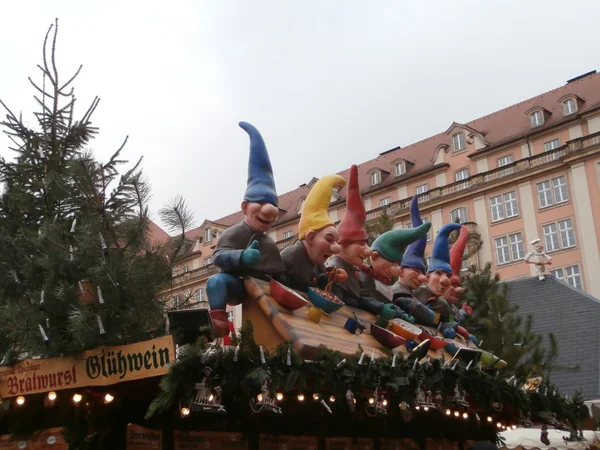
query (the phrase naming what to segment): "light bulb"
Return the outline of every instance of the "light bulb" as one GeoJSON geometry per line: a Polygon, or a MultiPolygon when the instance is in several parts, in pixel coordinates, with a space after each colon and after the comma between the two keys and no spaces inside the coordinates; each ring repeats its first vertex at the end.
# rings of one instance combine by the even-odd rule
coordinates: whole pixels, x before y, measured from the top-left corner
{"type": "Polygon", "coordinates": [[[502,425],[499,421],[497,424],[498,429],[499,428],[503,427],[502,426],[502,425]]]}
{"type": "Polygon", "coordinates": [[[312,395],[313,400],[319,400],[319,396],[320,397],[318,393],[313,393],[313,397],[312,395]]]}
{"type": "Polygon", "coordinates": [[[57,396],[56,392],[52,391],[50,392],[49,392],[47,396],[50,401],[52,401],[56,400],[57,396]]]}
{"type": "Polygon", "coordinates": [[[72,399],[74,403],[78,404],[82,399],[82,395],[78,393],[77,393],[73,395],[72,399]]]}
{"type": "Polygon", "coordinates": [[[115,397],[109,393],[106,393],[104,400],[106,404],[111,403],[114,399],[115,397]]]}
{"type": "Polygon", "coordinates": [[[257,397],[258,402],[262,402],[263,398],[262,394],[258,394],[257,397]]]}
{"type": "Polygon", "coordinates": [[[450,416],[452,412],[450,411],[452,410],[448,409],[446,411],[446,415],[450,416]]]}
{"type": "Polygon", "coordinates": [[[184,416],[188,416],[190,413],[190,409],[186,407],[182,407],[184,408],[181,408],[181,415],[184,416]]]}
{"type": "Polygon", "coordinates": [[[493,420],[494,419],[490,416],[487,416],[487,420],[488,422],[492,422],[493,420]]]}
{"type": "Polygon", "coordinates": [[[21,406],[22,405],[25,403],[25,397],[23,396],[19,396],[18,398],[17,396],[16,403],[21,406]]]}
{"type": "Polygon", "coordinates": [[[464,412],[462,416],[463,416],[464,419],[467,419],[468,417],[468,413],[466,412],[464,412]]]}
{"type": "Polygon", "coordinates": [[[368,403],[372,405],[374,402],[374,398],[372,397],[368,399],[368,403]]]}
{"type": "Polygon", "coordinates": [[[428,411],[429,409],[429,407],[428,406],[424,406],[423,409],[424,411],[428,411]]]}
{"type": "Polygon", "coordinates": [[[460,414],[459,411],[455,411],[454,414],[456,417],[459,417],[460,414]]]}
{"type": "Polygon", "coordinates": [[[335,396],[331,395],[329,398],[329,400],[331,403],[335,402],[336,399],[335,396]]]}
{"type": "Polygon", "coordinates": [[[276,394],[276,398],[278,401],[282,401],[283,399],[283,395],[282,393],[278,393],[276,394]]]}
{"type": "Polygon", "coordinates": [[[214,399],[214,395],[211,393],[209,396],[208,400],[211,401],[215,400],[214,399]]]}
{"type": "Polygon", "coordinates": [[[420,406],[416,405],[418,406],[415,406],[416,411],[417,410],[420,410],[420,406]]]}
{"type": "Polygon", "coordinates": [[[516,425],[512,425],[512,429],[515,430],[517,429],[517,426],[516,425]]]}
{"type": "Polygon", "coordinates": [[[304,401],[304,397],[305,398],[303,394],[299,394],[297,398],[300,402],[304,401]]]}
{"type": "Polygon", "coordinates": [[[384,399],[382,403],[384,405],[382,406],[387,406],[388,403],[386,399],[384,399]]]}

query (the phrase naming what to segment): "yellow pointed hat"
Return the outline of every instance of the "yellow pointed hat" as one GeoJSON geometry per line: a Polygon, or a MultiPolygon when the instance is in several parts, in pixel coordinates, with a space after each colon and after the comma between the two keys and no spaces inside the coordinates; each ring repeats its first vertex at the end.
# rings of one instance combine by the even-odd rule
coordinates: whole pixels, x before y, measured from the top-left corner
{"type": "Polygon", "coordinates": [[[330,225],[334,224],[328,216],[328,210],[331,200],[333,188],[337,186],[342,187],[347,183],[341,175],[326,175],[317,181],[311,190],[305,201],[299,224],[299,240],[305,239],[306,233],[310,230],[320,230],[330,225]]]}

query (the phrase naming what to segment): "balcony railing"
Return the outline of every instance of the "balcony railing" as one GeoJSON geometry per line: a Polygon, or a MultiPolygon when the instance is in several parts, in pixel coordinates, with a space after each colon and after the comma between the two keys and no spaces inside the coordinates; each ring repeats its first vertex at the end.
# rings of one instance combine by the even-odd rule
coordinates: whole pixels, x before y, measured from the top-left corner
{"type": "MultiPolygon", "coordinates": [[[[507,165],[485,172],[480,173],[463,180],[433,189],[418,195],[419,204],[423,204],[456,194],[480,187],[483,184],[492,182],[526,172],[547,164],[555,162],[569,154],[588,149],[593,146],[600,145],[600,132],[573,140],[562,146],[550,151],[519,160],[507,165]]],[[[386,206],[367,211],[367,221],[375,219],[381,216],[383,210],[387,210],[388,215],[393,216],[409,209],[412,197],[387,204],[386,206]]]]}
{"type": "Polygon", "coordinates": [[[276,242],[276,244],[279,250],[282,250],[288,246],[294,243],[298,236],[297,234],[295,235],[276,242]]]}
{"type": "Polygon", "coordinates": [[[178,287],[190,282],[202,279],[207,277],[219,271],[217,267],[213,264],[209,264],[202,267],[177,275],[172,278],[172,287],[178,287]]]}

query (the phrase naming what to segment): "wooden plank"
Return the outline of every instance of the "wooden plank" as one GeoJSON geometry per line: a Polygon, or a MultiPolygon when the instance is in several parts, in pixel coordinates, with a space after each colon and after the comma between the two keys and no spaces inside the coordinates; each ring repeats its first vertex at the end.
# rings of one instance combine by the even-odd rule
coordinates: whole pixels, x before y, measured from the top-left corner
{"type": "MultiPolygon", "coordinates": [[[[294,349],[305,359],[314,358],[320,345],[348,354],[353,354],[359,351],[359,344],[369,357],[374,350],[376,356],[380,357],[386,354],[382,346],[370,333],[370,324],[376,322],[376,316],[368,312],[347,306],[343,306],[340,310],[329,316],[324,315],[318,325],[307,318],[310,306],[306,306],[294,311],[290,311],[282,307],[271,297],[269,283],[264,281],[252,278],[245,278],[245,287],[249,297],[243,304],[242,314],[243,320],[251,320],[254,327],[254,336],[257,343],[264,346],[268,349],[274,349],[280,343],[284,341],[293,342],[294,349]],[[366,328],[362,335],[353,335],[343,328],[348,318],[353,318],[355,312],[366,328]]],[[[429,352],[429,357],[451,359],[449,354],[442,350],[429,352]]],[[[403,345],[394,350],[407,356],[407,351],[403,345]]]]}

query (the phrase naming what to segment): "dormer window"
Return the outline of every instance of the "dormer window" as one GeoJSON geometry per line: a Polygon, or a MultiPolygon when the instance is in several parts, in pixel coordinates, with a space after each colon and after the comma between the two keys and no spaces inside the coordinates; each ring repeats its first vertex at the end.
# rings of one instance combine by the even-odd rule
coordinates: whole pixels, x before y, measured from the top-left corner
{"type": "Polygon", "coordinates": [[[562,102],[563,108],[563,115],[565,116],[576,113],[577,111],[577,103],[574,98],[571,98],[567,99],[562,102]]]}
{"type": "Polygon", "coordinates": [[[534,111],[534,112],[530,114],[531,126],[533,127],[537,127],[543,125],[543,115],[541,111],[534,111]]]}
{"type": "Polygon", "coordinates": [[[206,228],[208,229],[205,229],[205,232],[204,241],[207,243],[212,241],[213,234],[212,236],[212,231],[210,228],[206,228]]]}
{"type": "Polygon", "coordinates": [[[372,187],[373,186],[378,184],[381,183],[381,172],[379,171],[375,171],[370,174],[370,179],[372,187]]]}
{"type": "Polygon", "coordinates": [[[453,144],[453,150],[454,152],[458,152],[466,149],[466,145],[465,136],[463,132],[458,132],[460,133],[457,133],[452,136],[453,144]]]}
{"type": "Polygon", "coordinates": [[[397,162],[394,166],[395,170],[395,176],[400,176],[405,174],[406,172],[406,166],[404,162],[400,161],[401,162],[397,162]]]}

